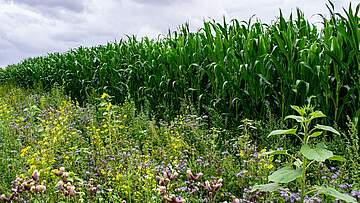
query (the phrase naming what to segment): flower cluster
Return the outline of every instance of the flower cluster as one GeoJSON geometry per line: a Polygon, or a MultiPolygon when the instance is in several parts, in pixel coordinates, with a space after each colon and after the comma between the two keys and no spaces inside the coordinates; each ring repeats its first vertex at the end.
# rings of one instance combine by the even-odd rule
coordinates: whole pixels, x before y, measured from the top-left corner
{"type": "Polygon", "coordinates": [[[170,184],[171,181],[175,180],[178,176],[179,175],[178,172],[169,170],[170,169],[165,169],[163,172],[163,176],[156,176],[156,180],[159,186],[158,187],[158,191],[159,191],[162,198],[165,202],[176,203],[182,203],[186,201],[180,196],[178,196],[171,194],[169,194],[168,188],[170,184]]]}
{"type": "Polygon", "coordinates": [[[12,192],[10,196],[5,196],[7,195],[3,194],[0,196],[0,200],[7,201],[18,201],[20,197],[20,194],[27,192],[34,193],[32,194],[40,193],[44,193],[46,190],[45,182],[40,183],[40,173],[38,170],[34,170],[30,178],[28,177],[23,178],[19,177],[18,177],[13,181],[13,185],[11,191],[12,192]]]}

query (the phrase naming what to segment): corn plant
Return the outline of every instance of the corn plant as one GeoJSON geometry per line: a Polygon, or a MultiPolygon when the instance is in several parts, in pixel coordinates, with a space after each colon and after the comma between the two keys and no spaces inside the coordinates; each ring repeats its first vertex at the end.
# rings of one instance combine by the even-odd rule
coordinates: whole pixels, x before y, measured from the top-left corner
{"type": "Polygon", "coordinates": [[[299,128],[293,128],[285,130],[276,130],[271,132],[268,137],[278,135],[291,135],[297,138],[301,141],[301,147],[297,154],[289,154],[287,150],[283,150],[271,151],[263,154],[277,154],[286,155],[291,158],[291,162],[287,163],[287,165],[279,169],[268,176],[268,180],[272,183],[261,185],[255,185],[252,189],[263,191],[273,191],[281,189],[281,184],[287,184],[296,180],[298,180],[298,185],[300,186],[301,194],[301,202],[304,202],[305,196],[309,194],[314,193],[329,195],[347,202],[356,202],[356,199],[346,194],[341,193],[333,188],[325,186],[312,186],[310,191],[306,189],[310,187],[306,181],[307,175],[307,171],[312,164],[324,162],[327,160],[333,160],[344,161],[343,157],[336,155],[334,155],[332,151],[328,150],[323,143],[315,143],[311,140],[324,134],[324,132],[330,132],[340,136],[338,131],[329,126],[317,124],[313,126],[314,119],[326,117],[321,111],[314,111],[314,108],[310,104],[302,107],[294,106],[290,106],[300,115],[290,115],[285,117],[285,119],[293,119],[299,124],[299,128]]]}
{"type": "Polygon", "coordinates": [[[28,59],[0,70],[0,84],[13,83],[22,87],[33,88],[41,85],[46,91],[56,84],[63,86],[67,94],[82,104],[95,93],[100,95],[104,92],[114,96],[114,103],[122,103],[129,98],[135,102],[137,109],[149,108],[149,114],[161,118],[173,118],[180,111],[182,102],[196,106],[199,114],[208,114],[213,110],[225,120],[239,122],[242,118],[261,119],[266,115],[266,102],[270,105],[274,112],[281,112],[276,116],[283,117],[290,112],[290,104],[302,105],[311,94],[317,97],[316,105],[335,122],[345,126],[346,115],[353,117],[356,112],[360,113],[360,77],[359,16],[360,4],[354,9],[350,6],[341,14],[335,11],[334,6],[329,2],[330,17],[323,17],[322,27],[309,23],[300,10],[286,18],[281,12],[277,20],[270,25],[251,19],[247,21],[234,20],[224,22],[206,21],[198,31],[191,32],[187,24],[159,39],[129,37],[116,42],[90,48],[82,47],[63,53],[52,53],[47,56],[28,59]]]}

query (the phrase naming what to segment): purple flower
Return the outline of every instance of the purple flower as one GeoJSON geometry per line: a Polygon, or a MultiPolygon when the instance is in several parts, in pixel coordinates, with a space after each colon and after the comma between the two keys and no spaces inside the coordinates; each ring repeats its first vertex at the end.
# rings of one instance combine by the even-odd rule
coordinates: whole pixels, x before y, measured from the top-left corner
{"type": "Polygon", "coordinates": [[[258,157],[258,152],[255,151],[253,154],[253,157],[258,157]]]}
{"type": "Polygon", "coordinates": [[[351,195],[356,198],[360,199],[360,191],[355,191],[355,190],[351,192],[351,195]]]}
{"type": "Polygon", "coordinates": [[[286,199],[288,199],[289,195],[288,192],[284,191],[280,191],[280,195],[286,199]]]}
{"type": "Polygon", "coordinates": [[[352,187],[352,185],[347,183],[343,184],[341,184],[338,186],[342,189],[347,189],[352,187]]]}
{"type": "Polygon", "coordinates": [[[182,187],[181,187],[176,190],[181,191],[185,192],[189,190],[188,187],[184,186],[182,187]]]}
{"type": "Polygon", "coordinates": [[[314,202],[321,203],[322,202],[320,198],[316,195],[313,197],[314,202]]]}
{"type": "Polygon", "coordinates": [[[296,202],[300,200],[300,195],[297,193],[291,193],[290,197],[290,201],[292,202],[296,202]]]}
{"type": "Polygon", "coordinates": [[[244,175],[246,172],[244,170],[240,172],[235,175],[240,178],[244,177],[244,175]]]}
{"type": "Polygon", "coordinates": [[[338,178],[338,174],[334,173],[336,174],[334,174],[330,177],[333,179],[337,179],[338,178]]]}

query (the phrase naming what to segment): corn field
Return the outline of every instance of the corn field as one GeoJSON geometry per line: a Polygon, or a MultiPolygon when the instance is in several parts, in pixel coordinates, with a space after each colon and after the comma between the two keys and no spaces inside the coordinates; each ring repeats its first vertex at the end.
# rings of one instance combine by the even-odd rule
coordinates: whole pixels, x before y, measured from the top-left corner
{"type": "Polygon", "coordinates": [[[220,23],[213,21],[204,22],[203,27],[195,32],[191,32],[187,23],[174,32],[170,32],[166,37],[159,39],[129,37],[114,43],[90,48],[81,47],[64,53],[52,53],[47,56],[27,59],[18,64],[8,66],[0,71],[0,84],[14,84],[22,87],[33,88],[40,86],[47,90],[56,84],[64,87],[67,94],[82,103],[92,95],[108,92],[118,104],[130,99],[134,101],[138,109],[149,108],[152,115],[159,117],[174,116],[184,103],[193,105],[199,114],[205,114],[210,111],[216,111],[223,119],[236,121],[241,118],[263,118],[269,106],[279,117],[289,114],[291,104],[301,105],[311,98],[313,103],[335,122],[342,120],[348,115],[354,117],[360,115],[360,31],[359,18],[360,3],[355,9],[350,6],[341,13],[336,12],[330,2],[328,6],[330,17],[322,16],[322,26],[309,23],[300,10],[288,17],[284,17],[281,12],[278,19],[273,24],[265,24],[259,21],[245,21],[233,20],[220,23]]]}

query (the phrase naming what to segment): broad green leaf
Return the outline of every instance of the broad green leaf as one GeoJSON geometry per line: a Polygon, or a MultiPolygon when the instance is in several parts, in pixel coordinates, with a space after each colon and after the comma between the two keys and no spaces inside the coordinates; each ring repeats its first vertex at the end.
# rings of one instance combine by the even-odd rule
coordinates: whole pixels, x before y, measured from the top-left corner
{"type": "Polygon", "coordinates": [[[340,133],[332,127],[323,125],[319,125],[319,124],[314,127],[317,129],[318,129],[331,132],[337,135],[340,135],[340,133]]]}
{"type": "Polygon", "coordinates": [[[340,192],[333,188],[329,187],[317,187],[319,193],[322,194],[329,195],[338,199],[342,200],[346,202],[352,203],[356,203],[358,201],[353,197],[351,196],[340,192]]]}
{"type": "Polygon", "coordinates": [[[317,131],[313,133],[309,136],[313,137],[317,137],[319,136],[324,132],[321,131],[317,131]]]}
{"type": "Polygon", "coordinates": [[[275,130],[271,132],[268,136],[269,137],[273,135],[277,135],[292,134],[296,134],[296,130],[298,129],[288,129],[286,130],[275,130]]]}
{"type": "Polygon", "coordinates": [[[270,183],[266,184],[258,185],[253,186],[252,191],[256,191],[258,190],[264,192],[272,192],[277,190],[281,188],[279,184],[277,183],[270,183]]]}
{"type": "Polygon", "coordinates": [[[300,150],[300,151],[307,159],[311,160],[315,160],[319,162],[323,162],[327,159],[328,159],[333,156],[333,152],[330,151],[324,148],[317,147],[313,148],[312,148],[308,145],[305,144],[304,146],[303,144],[300,150]]]}
{"type": "Polygon", "coordinates": [[[290,116],[286,116],[285,119],[285,120],[288,119],[293,119],[300,123],[304,121],[305,120],[304,117],[300,116],[292,115],[288,115],[290,116]]]}
{"type": "Polygon", "coordinates": [[[310,112],[310,116],[312,117],[312,119],[318,118],[325,117],[327,116],[320,111],[315,111],[311,113],[310,112]]]}
{"type": "Polygon", "coordinates": [[[320,148],[327,149],[327,147],[325,143],[324,142],[320,142],[316,144],[316,147],[320,148]]]}
{"type": "Polygon", "coordinates": [[[331,157],[330,156],[329,160],[338,161],[344,162],[347,160],[345,158],[339,155],[335,155],[331,157]]]}
{"type": "Polygon", "coordinates": [[[269,181],[277,183],[288,183],[302,176],[302,170],[300,169],[294,169],[290,167],[286,166],[288,167],[284,167],[274,172],[268,177],[269,181]]]}

